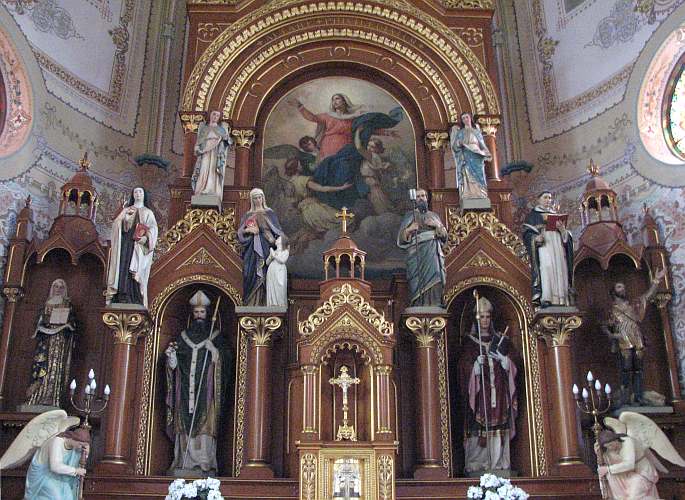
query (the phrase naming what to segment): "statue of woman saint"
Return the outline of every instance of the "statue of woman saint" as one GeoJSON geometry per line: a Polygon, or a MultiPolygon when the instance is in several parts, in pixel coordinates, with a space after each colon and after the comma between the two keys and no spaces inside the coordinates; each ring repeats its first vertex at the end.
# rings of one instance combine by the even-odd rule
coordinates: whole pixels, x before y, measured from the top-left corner
{"type": "Polygon", "coordinates": [[[250,191],[250,210],[242,217],[237,234],[242,247],[243,269],[243,301],[245,305],[262,306],[266,305],[266,278],[268,265],[267,261],[271,249],[276,247],[276,239],[284,234],[276,215],[266,204],[264,193],[261,189],[255,188],[250,191]]]}
{"type": "Polygon", "coordinates": [[[111,235],[111,247],[107,278],[107,304],[116,303],[140,304],[147,308],[147,285],[155,247],[157,242],[158,228],[155,216],[149,206],[148,193],[141,187],[134,188],[128,201],[113,221],[111,235]]]}
{"type": "Polygon", "coordinates": [[[474,126],[472,115],[466,111],[460,115],[460,122],[452,128],[450,135],[451,148],[456,162],[457,180],[461,200],[474,199],[483,199],[488,200],[487,182],[485,176],[484,163],[491,160],[492,156],[485,143],[480,129],[474,126]]]}
{"type": "Polygon", "coordinates": [[[60,407],[60,400],[68,381],[71,361],[71,357],[76,331],[76,322],[71,303],[68,295],[66,282],[62,279],[56,279],[52,283],[48,297],[38,319],[37,325],[33,336],[37,341],[31,369],[31,381],[26,393],[26,403],[20,408],[24,411],[54,409],[60,407]]]}
{"type": "Polygon", "coordinates": [[[221,116],[220,111],[211,111],[208,124],[201,123],[199,127],[194,152],[197,157],[192,178],[192,184],[194,195],[209,195],[218,197],[220,203],[223,196],[224,179],[228,150],[233,143],[230,137],[230,128],[226,122],[218,123],[221,116]]]}

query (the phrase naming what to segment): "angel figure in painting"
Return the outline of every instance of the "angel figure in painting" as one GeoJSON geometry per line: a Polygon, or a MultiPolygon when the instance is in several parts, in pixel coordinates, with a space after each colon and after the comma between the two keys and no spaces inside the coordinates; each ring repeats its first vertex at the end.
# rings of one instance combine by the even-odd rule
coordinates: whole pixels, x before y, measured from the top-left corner
{"type": "Polygon", "coordinates": [[[112,223],[110,256],[107,275],[107,304],[116,303],[140,304],[147,308],[148,304],[147,295],[147,285],[153,258],[153,253],[157,242],[158,228],[155,216],[149,205],[148,193],[141,187],[135,187],[132,191],[129,199],[112,223]]]}
{"type": "Polygon", "coordinates": [[[31,381],[26,394],[27,399],[20,409],[23,411],[51,409],[56,409],[60,407],[60,399],[68,381],[71,362],[71,358],[76,332],[76,322],[72,306],[68,294],[66,281],[62,279],[55,279],[51,285],[49,295],[38,319],[37,325],[33,336],[37,342],[31,369],[31,381]]]}
{"type": "Polygon", "coordinates": [[[452,128],[450,135],[450,142],[457,168],[457,183],[461,199],[479,199],[488,200],[487,184],[485,174],[484,163],[491,160],[492,156],[485,143],[481,130],[474,125],[472,114],[465,112],[460,115],[460,123],[452,128]]]}
{"type": "Polygon", "coordinates": [[[84,463],[90,449],[90,432],[84,428],[69,430],[79,424],[79,417],[69,417],[64,410],[59,409],[40,414],[28,422],[0,459],[0,470],[15,468],[32,458],[27,473],[24,500],[77,500],[79,494],[80,482],[87,472],[80,464],[84,463]]]}
{"type": "Polygon", "coordinates": [[[197,157],[191,182],[194,195],[209,195],[217,197],[220,203],[223,197],[224,178],[228,151],[233,143],[230,137],[230,128],[226,122],[218,123],[221,116],[220,111],[211,111],[208,124],[201,123],[198,130],[194,152],[197,157]]]}
{"type": "Polygon", "coordinates": [[[271,248],[266,263],[268,267],[266,278],[266,306],[287,306],[287,270],[286,263],[289,257],[289,243],[288,239],[285,235],[281,235],[276,240],[276,248],[271,248]]]}
{"type": "Polygon", "coordinates": [[[685,467],[685,462],[656,423],[644,415],[628,411],[621,413],[618,419],[608,417],[604,419],[605,425],[611,429],[600,432],[595,448],[599,463],[606,463],[598,467],[599,478],[605,478],[608,485],[610,500],[660,500],[656,485],[659,478],[658,472],[666,473],[668,472],[652,452],[652,450],[665,459],[674,464],[685,467]]]}

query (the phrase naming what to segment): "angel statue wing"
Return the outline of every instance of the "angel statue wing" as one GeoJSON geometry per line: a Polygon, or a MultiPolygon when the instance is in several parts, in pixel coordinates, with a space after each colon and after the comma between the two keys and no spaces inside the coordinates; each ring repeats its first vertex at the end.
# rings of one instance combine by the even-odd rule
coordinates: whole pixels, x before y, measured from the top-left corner
{"type": "Polygon", "coordinates": [[[653,420],[641,414],[633,412],[622,412],[618,419],[625,425],[627,435],[642,442],[646,446],[658,453],[663,458],[674,464],[685,467],[685,461],[679,454],[664,433],[653,420]]]}
{"type": "Polygon", "coordinates": [[[28,422],[24,428],[12,443],[4,454],[0,459],[0,469],[7,469],[16,467],[27,461],[32,455],[34,451],[46,442],[50,438],[70,428],[79,424],[80,420],[78,417],[69,417],[64,410],[59,409],[46,412],[38,415],[28,422]]]}
{"type": "Polygon", "coordinates": [[[610,428],[613,431],[618,434],[627,434],[627,429],[625,424],[619,420],[611,417],[605,417],[604,422],[605,426],[610,428]]]}

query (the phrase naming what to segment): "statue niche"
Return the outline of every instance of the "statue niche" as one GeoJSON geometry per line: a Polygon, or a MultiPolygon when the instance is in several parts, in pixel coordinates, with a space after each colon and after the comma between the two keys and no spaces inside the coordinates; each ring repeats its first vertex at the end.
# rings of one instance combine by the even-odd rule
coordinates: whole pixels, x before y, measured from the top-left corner
{"type": "MultiPolygon", "coordinates": [[[[158,327],[154,340],[157,346],[155,393],[154,397],[155,419],[160,424],[154,426],[151,439],[150,472],[157,475],[174,474],[205,476],[209,475],[230,476],[233,468],[234,416],[233,408],[235,384],[236,334],[236,319],[233,302],[221,289],[201,283],[195,283],[178,289],[156,310],[158,327]],[[187,439],[182,431],[191,422],[194,427],[198,425],[192,418],[184,419],[190,412],[184,413],[184,403],[190,403],[190,384],[182,381],[184,377],[190,379],[191,369],[180,366],[192,356],[192,348],[184,349],[182,331],[188,336],[193,327],[194,312],[208,301],[206,324],[211,324],[218,299],[219,304],[213,331],[212,344],[208,350],[208,367],[205,371],[205,377],[210,370],[212,375],[202,381],[203,389],[198,378],[194,385],[207,397],[207,381],[210,386],[210,398],[204,398],[201,407],[199,427],[191,432],[196,440],[213,441],[203,457],[190,452],[183,466],[187,439]],[[178,365],[170,366],[168,352],[173,344],[178,355],[178,365]]],[[[195,372],[200,374],[205,352],[202,347],[196,361],[200,366],[195,372]]]]}
{"type": "Polygon", "coordinates": [[[527,422],[524,348],[522,335],[525,326],[521,321],[520,307],[511,296],[493,287],[478,286],[476,290],[480,299],[478,310],[482,318],[488,314],[488,319],[477,324],[474,288],[466,289],[451,302],[449,309],[450,315],[447,340],[452,448],[452,472],[455,477],[476,476],[489,472],[502,476],[530,474],[531,465],[526,458],[529,454],[529,432],[527,422]]]}

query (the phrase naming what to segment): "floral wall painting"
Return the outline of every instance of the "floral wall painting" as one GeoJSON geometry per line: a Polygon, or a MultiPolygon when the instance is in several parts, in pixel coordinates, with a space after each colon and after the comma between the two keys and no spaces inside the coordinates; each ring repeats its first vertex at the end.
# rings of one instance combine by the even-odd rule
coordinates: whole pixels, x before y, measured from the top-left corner
{"type": "Polygon", "coordinates": [[[348,226],[348,234],[366,253],[366,278],[385,278],[404,267],[404,254],[395,244],[396,236],[403,213],[411,208],[407,190],[416,186],[416,157],[414,129],[407,113],[391,94],[370,82],[350,77],[323,77],[308,82],[293,89],[280,99],[268,116],[263,135],[262,181],[268,205],[275,211],[291,243],[291,258],[288,267],[294,277],[319,279],[322,275],[321,252],[328,248],[341,232],[341,224],[336,215],[344,205],[356,215],[348,226]]]}

